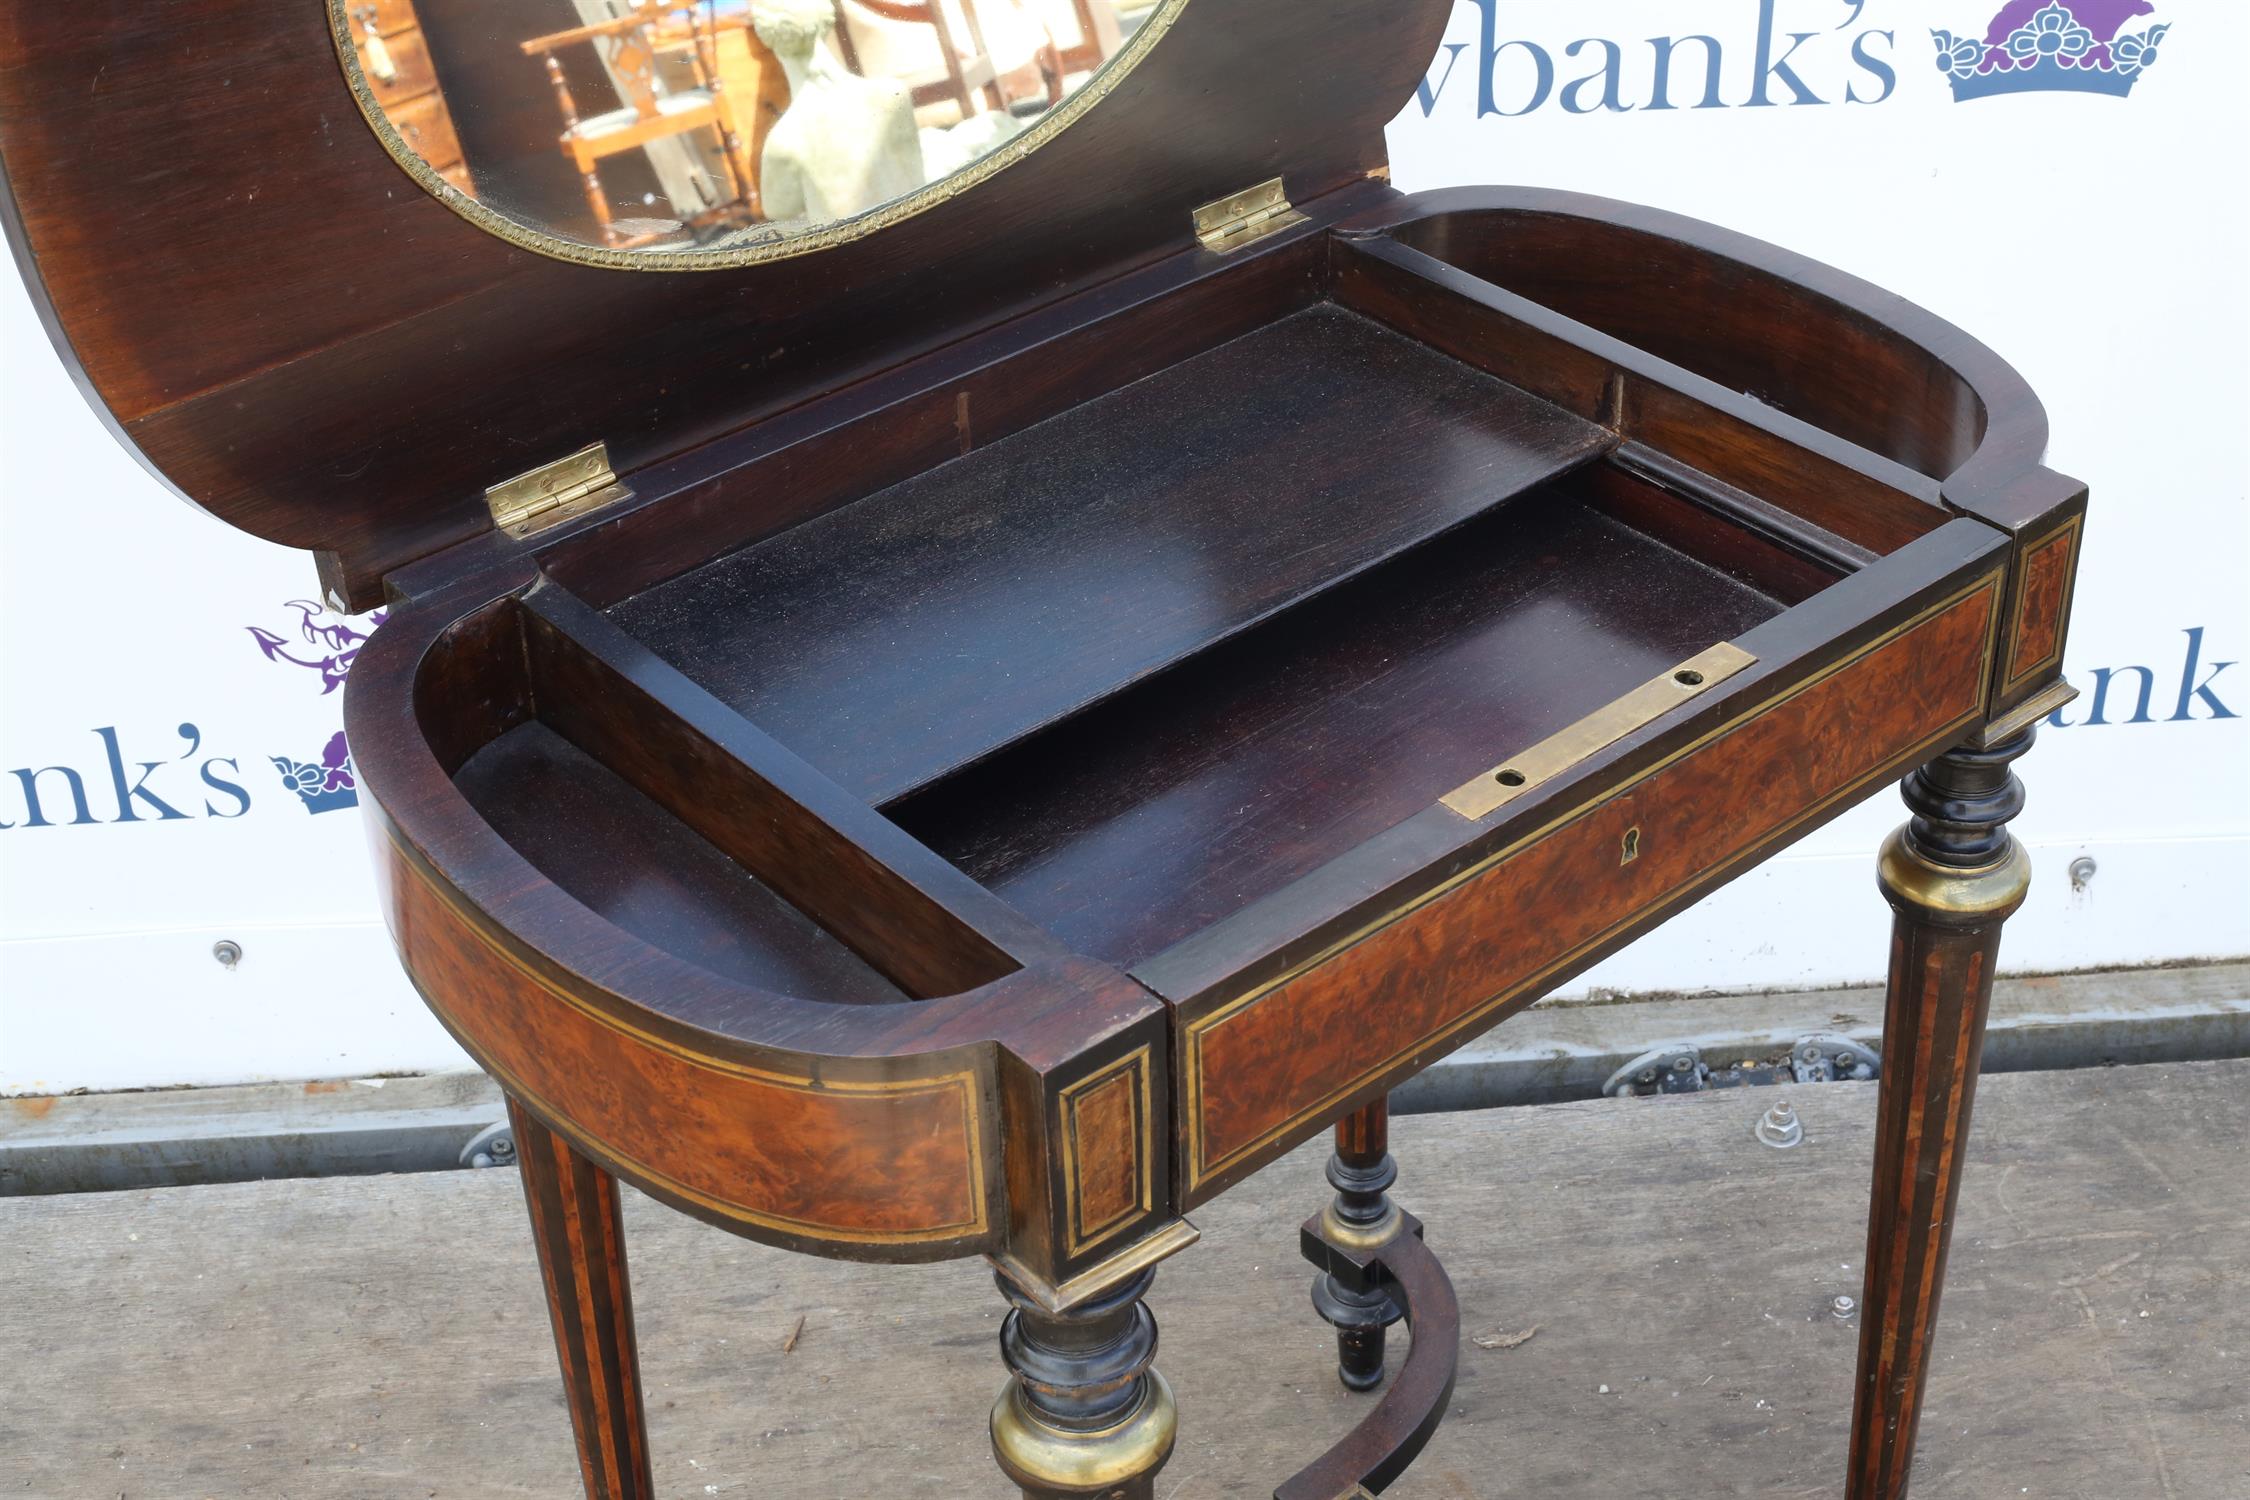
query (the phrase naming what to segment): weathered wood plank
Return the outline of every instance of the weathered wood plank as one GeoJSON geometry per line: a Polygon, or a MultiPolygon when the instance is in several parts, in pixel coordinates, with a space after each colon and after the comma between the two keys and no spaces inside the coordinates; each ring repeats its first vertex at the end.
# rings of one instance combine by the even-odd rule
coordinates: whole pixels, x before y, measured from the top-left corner
{"type": "MultiPolygon", "coordinates": [[[[0,1255],[12,1306],[0,1337],[0,1444],[10,1494],[47,1497],[557,1497],[573,1493],[573,1453],[512,1172],[279,1182],[0,1203],[0,1255]]],[[[1874,1089],[1840,1084],[1791,1091],[1811,1140],[1788,1154],[1755,1146],[1748,1127],[1775,1091],[1398,1119],[1399,1199],[1426,1220],[1460,1290],[1466,1336],[1539,1331],[1513,1349],[1464,1348],[1455,1412],[1395,1496],[1410,1500],[1637,1493],[1827,1497],[1840,1492],[1856,1329],[1832,1317],[1830,1299],[1857,1287],[1874,1089]]],[[[2250,1490],[2250,1173],[2250,1062],[1992,1077],[1983,1085],[1922,1437],[1916,1500],[2119,1496],[2188,1500],[2250,1490]]],[[[1002,1377],[994,1347],[1000,1304],[979,1264],[883,1269],[807,1260],[735,1240],[635,1199],[627,1207],[659,1491],[670,1496],[1002,1495],[984,1446],[983,1415],[1002,1377]]],[[[1299,1152],[1199,1213],[1206,1240],[1159,1278],[1153,1299],[1183,1417],[1181,1447],[1159,1490],[1173,1500],[1258,1496],[1365,1409],[1334,1386],[1332,1334],[1311,1315],[1290,1228],[1321,1196],[1317,1146],[1299,1152]]]]}

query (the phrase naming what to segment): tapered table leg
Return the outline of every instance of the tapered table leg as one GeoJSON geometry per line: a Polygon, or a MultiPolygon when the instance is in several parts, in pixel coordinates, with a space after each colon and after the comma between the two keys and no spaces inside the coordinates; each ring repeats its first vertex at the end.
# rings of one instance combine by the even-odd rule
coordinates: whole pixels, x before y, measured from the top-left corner
{"type": "Polygon", "coordinates": [[[2029,858],[2003,825],[2022,808],[2023,791],[2008,765],[2032,743],[2029,730],[1988,748],[1963,748],[1940,757],[1909,776],[1902,791],[1912,817],[1883,847],[1878,882],[1894,913],[1854,1421],[1846,1493],[1849,1500],[1899,1500],[1904,1497],[1926,1379],[2002,925],[2023,901],[2029,881],[2029,858]]]}
{"type": "MultiPolygon", "coordinates": [[[[1340,1119],[1335,1127],[1335,1148],[1327,1168],[1327,1178],[1337,1195],[1322,1217],[1323,1236],[1338,1245],[1372,1248],[1397,1234],[1399,1214],[1386,1193],[1397,1177],[1395,1161],[1388,1152],[1388,1100],[1383,1097],[1340,1119]]],[[[1389,1293],[1379,1286],[1358,1291],[1325,1272],[1314,1279],[1311,1296],[1317,1314],[1337,1329],[1340,1383],[1355,1391],[1372,1390],[1383,1381],[1387,1326],[1399,1321],[1404,1313],[1389,1293]]]]}
{"type": "Polygon", "coordinates": [[[653,1486],[632,1316],[624,1239],[616,1181],[510,1099],[510,1116],[588,1500],[654,1500],[653,1486]]]}
{"type": "Polygon", "coordinates": [[[1154,1500],[1156,1476],[1172,1454],[1178,1415],[1170,1388],[1152,1366],[1157,1344],[1156,1322],[1142,1299],[1154,1278],[1154,1269],[1144,1269],[1061,1312],[1049,1310],[1002,1274],[997,1284],[1012,1306],[1001,1327],[1001,1351],[1012,1377],[992,1410],[990,1432],[996,1459],[1027,1500],[1154,1500]]]}

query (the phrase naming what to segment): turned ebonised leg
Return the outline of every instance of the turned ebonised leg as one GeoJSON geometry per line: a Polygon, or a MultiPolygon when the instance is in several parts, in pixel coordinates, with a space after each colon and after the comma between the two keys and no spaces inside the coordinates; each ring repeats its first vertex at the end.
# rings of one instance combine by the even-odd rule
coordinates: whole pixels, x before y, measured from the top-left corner
{"type": "Polygon", "coordinates": [[[614,1179],[510,1099],[510,1116],[588,1500],[652,1500],[655,1494],[649,1458],[619,1201],[614,1179]]]}
{"type": "MultiPolygon", "coordinates": [[[[1397,1177],[1395,1162],[1388,1152],[1388,1098],[1377,1100],[1338,1120],[1326,1176],[1337,1194],[1322,1216],[1322,1236],[1342,1247],[1363,1247],[1387,1240],[1395,1233],[1399,1215],[1386,1193],[1397,1177]]],[[[1372,1390],[1383,1381],[1386,1329],[1403,1315],[1394,1298],[1380,1286],[1357,1291],[1326,1272],[1314,1279],[1311,1296],[1317,1314],[1337,1329],[1340,1382],[1354,1391],[1372,1390]]]]}
{"type": "Polygon", "coordinates": [[[2003,825],[2022,808],[2023,791],[2008,765],[2032,743],[2029,730],[1987,748],[1963,748],[1940,757],[1909,776],[1902,791],[1912,817],[1883,847],[1878,881],[1894,912],[1854,1423],[1847,1500],[1899,1500],[1905,1493],[1955,1209],[2002,923],[2020,905],[2028,888],[2029,858],[2003,825]]]}
{"type": "Polygon", "coordinates": [[[1155,1278],[1153,1269],[1140,1272],[1062,1312],[1051,1312],[1003,1275],[996,1280],[1012,1306],[1001,1328],[1001,1352],[1013,1376],[991,1413],[991,1437],[998,1464],[1029,1500],[1153,1500],[1155,1477],[1172,1453],[1178,1423],[1172,1392],[1152,1366],[1157,1344],[1157,1324],[1142,1299],[1155,1278]]]}

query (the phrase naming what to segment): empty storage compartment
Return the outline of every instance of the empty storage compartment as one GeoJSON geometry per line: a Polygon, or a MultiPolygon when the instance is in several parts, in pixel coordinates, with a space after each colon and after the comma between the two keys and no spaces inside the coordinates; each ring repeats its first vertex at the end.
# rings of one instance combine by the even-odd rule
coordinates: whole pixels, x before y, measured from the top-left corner
{"type": "Polygon", "coordinates": [[[634,596],[609,609],[616,624],[857,797],[880,804],[989,753],[1417,546],[1607,451],[1615,439],[1603,428],[1346,310],[1321,303],[634,596]]]}
{"type": "Polygon", "coordinates": [[[502,840],[556,886],[615,926],[686,961],[753,988],[836,1003],[896,1003],[974,988],[1020,967],[997,944],[884,860],[886,841],[907,860],[935,861],[860,807],[868,827],[839,830],[820,805],[820,790],[790,784],[804,769],[762,737],[722,715],[703,722],[658,698],[606,653],[623,645],[594,613],[551,591],[504,602],[452,631],[424,664],[424,686],[442,683],[452,703],[474,707],[433,718],[432,746],[466,802],[502,840]]]}
{"type": "Polygon", "coordinates": [[[619,928],[719,975],[759,988],[841,1002],[890,1002],[910,998],[872,965],[697,832],[564,736],[534,719],[509,729],[472,754],[455,774],[455,784],[483,820],[548,879],[619,928]]]}
{"type": "Polygon", "coordinates": [[[1685,660],[1772,618],[1837,575],[1607,462],[1542,486],[1430,545],[1412,551],[889,808],[900,825],[1074,948],[1124,966],[1153,956],[1423,810],[1453,788],[1685,660]]]}
{"type": "Polygon", "coordinates": [[[1529,206],[1441,210],[1389,230],[1389,240],[1653,354],[1921,473],[1941,479],[1969,458],[1983,436],[1988,414],[1976,392],[1956,369],[1932,351],[1810,284],[1844,277],[1806,261],[1803,282],[1790,280],[1695,242],[1701,235],[1728,242],[1737,238],[1693,221],[1645,210],[1640,225],[1529,206]]]}
{"type": "Polygon", "coordinates": [[[903,835],[1070,949],[1129,968],[1209,928],[1426,809],[1463,783],[1943,522],[1944,510],[1867,472],[1589,353],[1531,394],[1554,335],[1510,336],[1505,314],[1367,251],[1347,292],[1369,311],[1323,301],[611,604],[599,618],[903,835]]]}

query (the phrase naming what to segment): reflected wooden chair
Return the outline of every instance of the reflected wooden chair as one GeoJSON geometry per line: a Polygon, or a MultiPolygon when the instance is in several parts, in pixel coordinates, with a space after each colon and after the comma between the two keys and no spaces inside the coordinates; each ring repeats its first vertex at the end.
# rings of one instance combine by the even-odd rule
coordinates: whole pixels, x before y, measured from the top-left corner
{"type": "MultiPolygon", "coordinates": [[[[1078,40],[1074,44],[1056,46],[1057,71],[1064,76],[1097,70],[1109,59],[1119,45],[1120,27],[1112,0],[1041,0],[1041,9],[1070,12],[1076,24],[1078,40]]],[[[1049,25],[1050,38],[1055,28],[1049,25]]]]}
{"type": "Polygon", "coordinates": [[[559,143],[579,173],[601,242],[612,248],[636,248],[715,226],[752,222],[757,216],[755,164],[730,108],[717,59],[712,26],[695,0],[634,0],[615,18],[528,39],[520,47],[526,57],[542,57],[565,123],[559,143]],[[600,181],[599,164],[611,157],[705,130],[717,134],[726,182],[718,200],[698,207],[674,203],[675,219],[657,224],[617,218],[600,181]],[[624,103],[618,108],[588,117],[580,114],[557,51],[573,45],[591,45],[603,59],[624,103]],[[688,87],[667,84],[663,62],[675,56],[685,62],[688,87]]]}
{"type": "MultiPolygon", "coordinates": [[[[838,20],[835,36],[844,61],[856,74],[868,75],[852,30],[855,12],[897,23],[930,27],[941,63],[938,68],[900,80],[908,85],[915,108],[945,101],[954,102],[963,121],[985,110],[1005,111],[1011,106],[1005,80],[987,40],[975,0],[833,0],[838,20]]],[[[1039,45],[1034,58],[1041,85],[1049,105],[1060,100],[1063,68],[1051,38],[1039,45]]]]}

